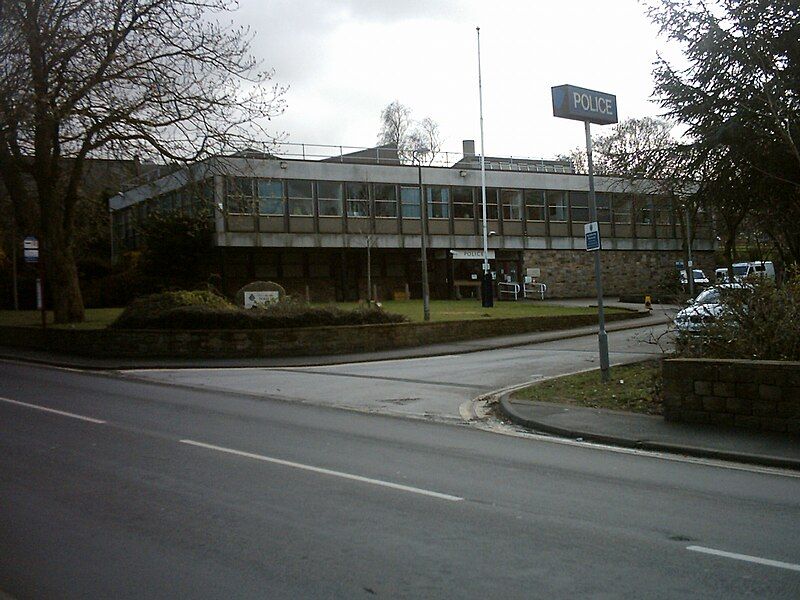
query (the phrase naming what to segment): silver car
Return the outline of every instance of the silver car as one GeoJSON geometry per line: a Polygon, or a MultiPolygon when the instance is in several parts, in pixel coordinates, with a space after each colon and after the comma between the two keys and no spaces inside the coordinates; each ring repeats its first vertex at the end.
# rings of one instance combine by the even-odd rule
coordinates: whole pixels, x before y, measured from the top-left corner
{"type": "Polygon", "coordinates": [[[722,313],[726,310],[725,301],[726,292],[747,287],[743,284],[735,283],[715,285],[703,291],[692,301],[688,307],[678,312],[674,319],[677,330],[682,333],[701,333],[707,325],[717,320],[722,313]]]}

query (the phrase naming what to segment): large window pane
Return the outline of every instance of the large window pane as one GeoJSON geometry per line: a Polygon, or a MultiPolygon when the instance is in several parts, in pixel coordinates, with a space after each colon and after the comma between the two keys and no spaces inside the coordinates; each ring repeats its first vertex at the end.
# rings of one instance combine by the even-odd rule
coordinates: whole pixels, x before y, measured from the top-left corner
{"type": "Polygon", "coordinates": [[[521,220],[522,216],[522,200],[523,198],[521,190],[509,190],[503,189],[500,193],[502,208],[503,220],[521,220]]]}
{"type": "Polygon", "coordinates": [[[369,204],[368,185],[364,183],[346,183],[347,207],[347,215],[355,217],[369,217],[369,204]]]}
{"type": "Polygon", "coordinates": [[[541,190],[524,190],[524,197],[526,216],[527,221],[545,221],[545,215],[544,192],[541,190]]]}
{"type": "Polygon", "coordinates": [[[319,213],[320,216],[341,216],[342,212],[342,184],[337,182],[317,182],[319,213]]]}
{"type": "Polygon", "coordinates": [[[611,199],[613,218],[614,222],[617,224],[627,225],[631,223],[631,199],[629,195],[623,194],[612,194],[611,199]]]}
{"type": "Polygon", "coordinates": [[[472,219],[474,218],[474,205],[473,201],[472,188],[464,187],[457,187],[452,188],[453,204],[453,214],[455,218],[472,219]]]}
{"type": "Polygon", "coordinates": [[[570,191],[569,196],[571,210],[572,222],[589,222],[589,205],[588,192],[580,192],[570,191]]]}
{"type": "Polygon", "coordinates": [[[598,222],[605,223],[611,223],[610,198],[609,194],[601,193],[596,193],[597,218],[598,222]]]}
{"type": "Polygon", "coordinates": [[[288,189],[288,202],[290,215],[297,216],[313,216],[313,205],[312,182],[300,180],[289,180],[287,185],[288,189]]]}
{"type": "Polygon", "coordinates": [[[672,210],[669,198],[656,198],[654,201],[655,218],[656,224],[668,226],[672,224],[672,210]]]}
{"type": "Polygon", "coordinates": [[[447,187],[435,186],[430,186],[426,189],[428,218],[449,218],[449,190],[447,187]]]}
{"type": "Polygon", "coordinates": [[[642,225],[652,225],[654,221],[654,207],[652,198],[641,196],[637,196],[634,201],[636,212],[636,223],[642,225]]]}
{"type": "Polygon", "coordinates": [[[259,179],[257,183],[259,215],[284,215],[283,186],[281,180],[259,179]]]}
{"type": "MultiPolygon", "coordinates": [[[[252,178],[235,177],[229,177],[225,179],[225,205],[226,211],[230,214],[251,214],[253,209],[253,182],[252,178]]],[[[165,211],[172,210],[172,198],[165,198],[161,203],[160,210],[165,211]]]]}
{"type": "MultiPolygon", "coordinates": [[[[498,220],[497,190],[496,188],[486,188],[487,220],[498,220]]],[[[479,215],[482,215],[482,193],[479,189],[479,215]]]]}
{"type": "Polygon", "coordinates": [[[549,219],[552,222],[567,222],[567,203],[566,192],[559,190],[548,190],[546,193],[546,197],[549,219]]]}
{"type": "Polygon", "coordinates": [[[420,218],[421,213],[420,208],[420,199],[419,188],[415,187],[401,187],[401,202],[402,218],[420,218]]]}
{"type": "Polygon", "coordinates": [[[391,184],[375,184],[373,188],[375,203],[375,217],[397,218],[397,204],[396,187],[391,184]]]}

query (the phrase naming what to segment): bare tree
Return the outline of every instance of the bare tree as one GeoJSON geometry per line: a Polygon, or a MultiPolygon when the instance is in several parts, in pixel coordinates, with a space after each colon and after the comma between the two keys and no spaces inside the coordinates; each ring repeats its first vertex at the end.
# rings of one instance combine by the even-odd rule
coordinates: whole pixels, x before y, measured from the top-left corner
{"type": "Polygon", "coordinates": [[[428,165],[433,164],[442,149],[442,140],[438,125],[432,118],[426,117],[415,126],[409,136],[408,150],[410,150],[412,155],[428,165]]]}
{"type": "Polygon", "coordinates": [[[418,160],[431,165],[442,150],[443,142],[438,125],[432,118],[427,117],[418,122],[414,121],[410,108],[395,100],[386,106],[381,113],[381,127],[378,138],[379,144],[396,146],[399,160],[404,163],[409,163],[413,160],[418,160]]]}
{"type": "Polygon", "coordinates": [[[407,146],[409,134],[413,124],[411,116],[411,109],[396,100],[389,104],[382,110],[380,118],[381,122],[381,127],[378,138],[378,143],[384,145],[393,145],[399,150],[407,146]]]}
{"type": "Polygon", "coordinates": [[[263,122],[283,111],[283,88],[270,83],[271,73],[262,71],[249,52],[250,33],[246,29],[220,25],[212,16],[236,8],[232,0],[0,0],[0,176],[19,215],[31,201],[39,210],[38,226],[48,279],[52,288],[56,322],[82,321],[83,307],[73,249],[76,211],[81,200],[81,182],[87,158],[142,155],[182,162],[194,161],[244,145],[248,140],[264,139],[263,122]]]}

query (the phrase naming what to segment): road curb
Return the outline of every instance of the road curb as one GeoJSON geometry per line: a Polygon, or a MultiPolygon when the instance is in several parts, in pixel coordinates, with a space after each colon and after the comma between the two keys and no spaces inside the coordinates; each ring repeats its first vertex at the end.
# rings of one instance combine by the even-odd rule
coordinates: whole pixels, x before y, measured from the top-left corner
{"type": "Polygon", "coordinates": [[[551,425],[525,417],[516,412],[508,399],[513,392],[505,392],[499,396],[498,406],[503,415],[516,424],[540,433],[546,433],[566,438],[574,439],[581,438],[582,440],[627,448],[684,455],[688,456],[791,470],[800,471],[800,461],[781,457],[733,452],[697,446],[689,446],[615,436],[559,427],[551,425]]]}

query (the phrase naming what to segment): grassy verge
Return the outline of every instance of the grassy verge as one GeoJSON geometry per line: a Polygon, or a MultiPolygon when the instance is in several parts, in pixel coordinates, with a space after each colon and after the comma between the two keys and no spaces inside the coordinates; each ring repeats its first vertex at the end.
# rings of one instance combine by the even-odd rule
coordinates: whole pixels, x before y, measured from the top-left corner
{"type": "MultiPolygon", "coordinates": [[[[117,318],[123,309],[121,308],[101,308],[97,309],[86,309],[85,314],[86,320],[82,323],[63,325],[53,325],[53,312],[47,311],[47,320],[48,326],[59,328],[72,329],[102,329],[106,327],[117,318]]],[[[37,327],[41,325],[41,315],[39,311],[24,311],[2,310],[0,313],[0,326],[28,326],[37,327]]]]}
{"type": "Polygon", "coordinates": [[[561,377],[527,387],[513,394],[514,400],[526,400],[550,402],[595,408],[609,409],[656,415],[662,414],[661,403],[655,396],[660,374],[659,361],[648,361],[611,368],[611,380],[607,383],[601,382],[599,370],[561,377]]]}
{"type": "MultiPolygon", "coordinates": [[[[546,305],[524,302],[496,302],[493,308],[483,308],[479,300],[434,300],[430,302],[431,321],[470,320],[492,318],[512,318],[596,314],[597,308],[546,305]]],[[[386,311],[403,315],[412,321],[423,321],[423,308],[421,300],[409,300],[407,301],[389,301],[381,302],[382,306],[386,311]]],[[[337,306],[344,309],[357,307],[357,303],[338,303],[337,306]]],[[[607,313],[625,312],[624,310],[606,308],[607,313]]]]}

